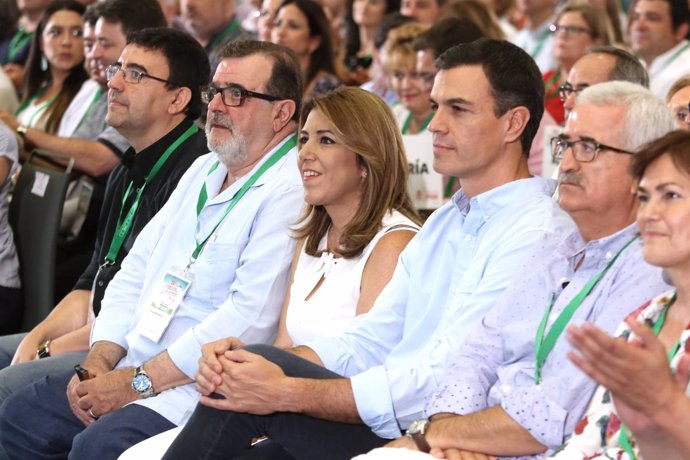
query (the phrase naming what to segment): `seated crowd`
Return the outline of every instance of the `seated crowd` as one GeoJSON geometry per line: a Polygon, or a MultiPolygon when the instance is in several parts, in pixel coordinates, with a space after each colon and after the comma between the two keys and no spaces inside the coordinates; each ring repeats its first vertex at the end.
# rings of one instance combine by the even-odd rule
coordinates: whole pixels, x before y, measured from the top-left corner
{"type": "MultiPolygon", "coordinates": [[[[690,261],[690,9],[686,0],[631,0],[625,14],[615,1],[345,0],[0,0],[0,379],[0,459],[138,459],[496,459],[690,459],[690,292],[684,292],[690,261]],[[27,160],[47,169],[64,168],[73,163],[56,241],[54,301],[38,325],[22,321],[32,273],[21,272],[23,253],[10,224],[13,187],[27,160]],[[60,155],[37,161],[36,149],[60,155]]],[[[38,172],[31,192],[42,196],[38,172]]]]}

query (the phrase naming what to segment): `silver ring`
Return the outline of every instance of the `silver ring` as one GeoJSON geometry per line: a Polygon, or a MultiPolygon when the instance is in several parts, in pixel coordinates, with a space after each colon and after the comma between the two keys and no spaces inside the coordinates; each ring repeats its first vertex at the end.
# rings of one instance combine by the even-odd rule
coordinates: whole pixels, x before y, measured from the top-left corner
{"type": "Polygon", "coordinates": [[[94,419],[98,419],[99,417],[95,415],[92,411],[92,408],[89,408],[88,411],[87,411],[90,416],[94,419]]]}

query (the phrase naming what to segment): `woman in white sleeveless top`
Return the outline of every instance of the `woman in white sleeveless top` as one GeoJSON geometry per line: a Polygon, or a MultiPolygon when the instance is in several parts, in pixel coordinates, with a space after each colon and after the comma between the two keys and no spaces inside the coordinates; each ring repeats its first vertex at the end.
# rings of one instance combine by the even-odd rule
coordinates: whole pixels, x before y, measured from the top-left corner
{"type": "Polygon", "coordinates": [[[286,347],[301,344],[318,337],[335,335],[345,330],[356,315],[368,311],[393,273],[399,254],[418,229],[418,219],[406,191],[407,162],[398,128],[390,110],[379,98],[357,88],[344,88],[307,104],[302,112],[300,123],[298,164],[303,178],[307,208],[296,230],[297,237],[301,239],[292,267],[291,287],[284,304],[276,346],[286,347]]]}
{"type": "MultiPolygon", "coordinates": [[[[298,345],[319,336],[334,335],[347,328],[356,315],[366,313],[392,276],[400,253],[419,228],[419,220],[406,190],[408,166],[399,129],[390,108],[378,97],[358,88],[344,87],[311,101],[302,110],[298,138],[299,156],[298,163],[303,179],[307,206],[302,218],[295,226],[296,237],[300,239],[291,269],[291,287],[286,295],[275,345],[281,347],[298,345]]],[[[181,429],[179,427],[135,445],[120,456],[120,460],[160,459],[181,429]]]]}

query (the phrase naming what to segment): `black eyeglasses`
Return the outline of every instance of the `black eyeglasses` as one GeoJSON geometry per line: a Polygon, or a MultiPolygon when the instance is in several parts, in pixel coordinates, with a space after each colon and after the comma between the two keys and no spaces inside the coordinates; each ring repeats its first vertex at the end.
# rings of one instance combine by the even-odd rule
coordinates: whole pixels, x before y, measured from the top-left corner
{"type": "Polygon", "coordinates": [[[566,82],[559,87],[559,96],[561,101],[564,102],[571,94],[575,93],[576,96],[590,85],[582,85],[578,88],[574,88],[570,83],[566,82]]]}
{"type": "Polygon", "coordinates": [[[581,27],[575,26],[567,26],[563,25],[551,24],[549,27],[550,32],[554,34],[560,32],[564,33],[568,35],[574,35],[587,34],[592,35],[592,32],[589,30],[581,27]]]}
{"type": "Polygon", "coordinates": [[[272,102],[280,100],[281,98],[271,95],[254,92],[246,89],[239,85],[235,84],[220,88],[212,84],[207,87],[202,88],[201,93],[203,103],[209,104],[214,99],[217,94],[221,95],[222,102],[227,106],[234,107],[241,106],[247,97],[256,98],[272,102]]]}
{"type": "Polygon", "coordinates": [[[632,155],[635,153],[629,151],[599,143],[592,139],[584,139],[573,141],[567,139],[563,137],[555,137],[551,139],[551,153],[554,161],[560,161],[568,148],[572,148],[574,158],[579,162],[590,162],[595,161],[599,153],[603,150],[609,150],[616,153],[632,155]]]}
{"type": "Polygon", "coordinates": [[[107,67],[106,74],[107,81],[111,81],[120,70],[123,74],[123,78],[126,83],[137,84],[141,82],[141,79],[145,77],[174,86],[170,81],[162,78],[150,75],[144,71],[133,68],[123,68],[121,64],[114,64],[107,67]]]}

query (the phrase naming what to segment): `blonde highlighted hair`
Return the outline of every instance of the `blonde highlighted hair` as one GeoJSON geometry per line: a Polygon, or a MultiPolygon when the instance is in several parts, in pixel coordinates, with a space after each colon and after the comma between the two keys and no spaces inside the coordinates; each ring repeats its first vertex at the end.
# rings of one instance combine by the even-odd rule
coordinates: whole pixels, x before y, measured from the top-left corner
{"type": "MultiPolygon", "coordinates": [[[[357,155],[357,161],[366,172],[361,202],[354,216],[345,228],[338,244],[338,252],[342,257],[349,258],[358,256],[380,229],[383,216],[395,209],[419,224],[420,220],[407,193],[408,164],[399,127],[389,107],[377,96],[355,87],[342,87],[334,91],[307,102],[301,112],[299,125],[301,130],[311,112],[317,110],[331,123],[333,132],[343,145],[357,155]]],[[[314,256],[321,255],[318,246],[331,224],[331,219],[322,205],[308,205],[295,230],[296,237],[305,239],[305,253],[314,256]]]]}

